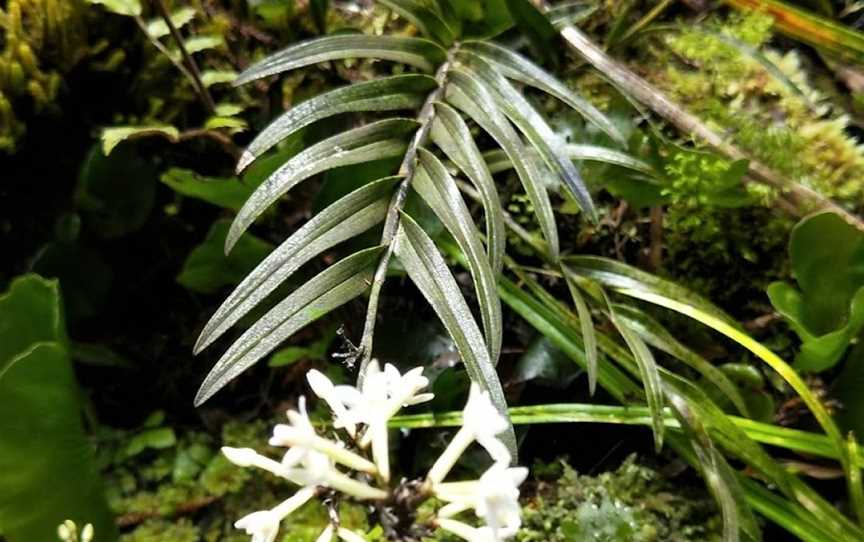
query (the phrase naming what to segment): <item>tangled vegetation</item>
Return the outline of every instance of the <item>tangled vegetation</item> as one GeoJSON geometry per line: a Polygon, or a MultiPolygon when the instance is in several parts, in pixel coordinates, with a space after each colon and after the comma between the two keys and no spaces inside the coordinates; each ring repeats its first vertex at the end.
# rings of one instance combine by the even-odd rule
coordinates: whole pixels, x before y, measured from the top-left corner
{"type": "Polygon", "coordinates": [[[9,0],[0,7],[0,235],[4,249],[0,310],[0,541],[131,542],[398,540],[419,542],[775,540],[852,541],[864,539],[862,464],[864,346],[864,147],[861,134],[864,50],[858,1],[790,0],[537,2],[532,0],[9,0]]]}

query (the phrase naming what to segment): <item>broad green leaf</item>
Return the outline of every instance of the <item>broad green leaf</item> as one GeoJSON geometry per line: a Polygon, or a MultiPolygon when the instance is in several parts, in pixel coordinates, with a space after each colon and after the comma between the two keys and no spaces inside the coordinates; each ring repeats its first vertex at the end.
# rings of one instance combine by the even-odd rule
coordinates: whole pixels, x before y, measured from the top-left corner
{"type": "Polygon", "coordinates": [[[418,127],[414,120],[396,118],[379,121],[340,133],[313,145],[294,156],[272,174],[250,197],[238,213],[233,223],[226,241],[225,249],[227,253],[251,223],[265,210],[298,183],[313,175],[332,168],[370,161],[402,154],[407,147],[406,137],[418,127]]]}
{"type": "Polygon", "coordinates": [[[211,227],[203,243],[192,250],[186,259],[176,281],[190,291],[207,294],[218,292],[223,287],[237,284],[265,258],[272,248],[271,244],[247,234],[241,238],[230,255],[225,255],[222,249],[230,224],[228,220],[217,220],[211,227]]]}
{"type": "Polygon", "coordinates": [[[297,270],[316,256],[341,242],[359,234],[383,220],[392,192],[401,177],[389,177],[359,188],[333,203],[316,215],[293,234],[247,275],[222,304],[204,327],[195,345],[194,352],[198,353],[219,337],[245,315],[260,303],[297,270]]]}
{"type": "Polygon", "coordinates": [[[493,364],[498,362],[503,334],[500,300],[497,294],[497,280],[483,249],[479,232],[455,182],[441,162],[430,152],[420,147],[418,154],[418,165],[412,181],[412,186],[433,210],[454,238],[467,260],[477,295],[486,341],[493,364]]]}
{"type": "Polygon", "coordinates": [[[371,283],[376,264],[381,254],[381,247],[374,247],[356,253],[334,264],[299,288],[272,309],[239,337],[218,361],[203,382],[195,398],[195,406],[200,405],[244,371],[266,356],[297,331],[366,291],[371,283]]]}
{"type": "Polygon", "coordinates": [[[445,46],[450,46],[456,37],[453,31],[437,12],[421,0],[379,0],[379,3],[391,9],[411,22],[427,37],[445,46]]]}
{"type": "Polygon", "coordinates": [[[437,85],[433,77],[409,74],[395,76],[358,83],[339,88],[314,97],[298,104],[275,119],[272,123],[259,133],[246,149],[237,165],[237,172],[241,171],[259,156],[287,137],[299,130],[321,119],[347,112],[384,111],[419,108],[425,100],[425,95],[432,91],[437,85]]]}
{"type": "Polygon", "coordinates": [[[503,211],[498,193],[490,172],[465,122],[459,113],[447,104],[440,102],[435,104],[435,115],[432,122],[431,139],[464,174],[470,180],[481,196],[485,215],[486,233],[488,255],[492,269],[496,276],[501,270],[506,244],[506,233],[503,220],[503,211]]]}
{"type": "Polygon", "coordinates": [[[91,522],[99,531],[100,540],[115,541],[118,534],[106,502],[92,447],[85,434],[82,424],[81,392],[76,383],[71,363],[57,282],[46,280],[36,275],[26,275],[13,281],[8,291],[0,297],[0,470],[3,474],[0,486],[0,531],[8,542],[27,542],[56,540],[56,526],[68,518],[82,525],[91,522]]]}
{"type": "Polygon", "coordinates": [[[241,182],[237,177],[207,177],[199,174],[192,170],[180,168],[170,168],[160,176],[161,182],[165,184],[181,195],[201,200],[223,208],[238,211],[254,190],[256,186],[247,182],[241,182]]]}
{"type": "Polygon", "coordinates": [[[500,112],[498,106],[490,94],[474,75],[456,67],[449,72],[450,83],[447,88],[446,97],[447,102],[464,112],[496,140],[513,163],[522,184],[535,210],[535,215],[542,231],[552,257],[556,259],[559,249],[558,234],[554,215],[543,175],[537,159],[531,154],[508,121],[500,112]]]}
{"type": "Polygon", "coordinates": [[[59,279],[67,321],[74,323],[79,320],[96,316],[103,311],[108,301],[114,276],[112,268],[101,252],[77,241],[70,242],[54,241],[40,248],[32,263],[30,270],[46,278],[54,278],[59,279]]]}
{"type": "Polygon", "coordinates": [[[75,202],[82,215],[83,221],[88,230],[102,238],[118,238],[135,231],[142,227],[150,215],[155,199],[157,183],[156,170],[152,162],[143,160],[131,145],[118,148],[109,156],[104,156],[94,144],[81,168],[75,195],[75,202]]]}
{"type": "Polygon", "coordinates": [[[587,304],[577,284],[565,273],[565,280],[576,308],[583,340],[583,345],[586,358],[586,365],[589,382],[589,394],[594,395],[596,388],[598,365],[598,361],[597,344],[593,320],[587,304]]]}
{"type": "Polygon", "coordinates": [[[581,115],[588,121],[605,133],[615,141],[625,145],[625,137],[612,121],[589,102],[577,94],[556,77],[518,53],[489,41],[471,41],[462,46],[467,50],[477,55],[497,69],[506,77],[543,91],[559,99],[581,115]]]}
{"type": "Polygon", "coordinates": [[[554,42],[558,35],[556,30],[544,14],[529,0],[506,0],[507,8],[518,29],[527,37],[533,52],[541,57],[545,62],[554,64],[557,59],[555,52],[554,42]]]}
{"type": "MultiPolygon", "coordinates": [[[[188,6],[175,10],[170,16],[171,21],[178,30],[183,27],[195,18],[196,12],[194,8],[188,6]]],[[[152,38],[157,39],[167,36],[170,32],[167,24],[164,19],[160,18],[155,18],[147,22],[146,31],[152,38]]]]}
{"type": "Polygon", "coordinates": [[[432,72],[446,59],[446,51],[433,42],[424,39],[403,37],[344,34],[323,37],[298,43],[269,56],[245,70],[235,81],[234,85],[241,85],[264,77],[326,61],[356,58],[373,58],[409,64],[427,72],[432,72]]]}
{"type": "Polygon", "coordinates": [[[213,116],[208,118],[204,125],[204,129],[211,130],[225,129],[232,134],[244,131],[248,128],[248,125],[244,119],[230,116],[226,117],[222,116],[213,116]]]}
{"type": "Polygon", "coordinates": [[[832,212],[822,212],[803,219],[793,230],[790,243],[790,253],[793,272],[801,289],[800,293],[789,285],[782,283],[773,283],[767,290],[773,306],[784,316],[802,340],[803,344],[795,365],[801,370],[818,371],[829,368],[838,362],[849,343],[864,326],[864,234],[844,221],[842,217],[832,212]]]}
{"type": "MultiPolygon", "coordinates": [[[[574,161],[594,161],[619,166],[637,171],[651,177],[657,175],[651,165],[639,159],[617,150],[595,145],[575,144],[566,144],[563,148],[564,154],[574,161]]],[[[496,173],[513,168],[512,164],[505,153],[499,149],[482,153],[491,173],[496,173]]]]}
{"type": "Polygon", "coordinates": [[[522,95],[514,88],[510,82],[497,72],[481,57],[468,53],[472,70],[481,84],[486,87],[496,104],[524,135],[543,160],[549,169],[555,173],[575,198],[581,208],[591,220],[597,220],[596,211],[592,199],[579,172],[565,153],[563,139],[551,129],[545,120],[522,95]]]}
{"type": "Polygon", "coordinates": [[[142,8],[140,0],[87,0],[88,3],[102,5],[109,11],[116,14],[133,17],[140,16],[142,12],[142,8]]]}
{"type": "Polygon", "coordinates": [[[699,372],[705,379],[720,390],[726,398],[730,400],[740,413],[748,415],[747,405],[738,388],[725,373],[677,340],[665,327],[645,312],[635,306],[616,304],[615,307],[619,317],[627,322],[628,326],[641,336],[647,343],[672,356],[699,372]]]}
{"type": "Polygon", "coordinates": [[[161,136],[166,138],[172,142],[176,142],[179,137],[179,132],[176,127],[169,125],[148,125],[144,126],[121,126],[106,128],[101,132],[102,150],[105,156],[109,155],[118,144],[129,139],[153,136],[161,136]]]}
{"type": "MultiPolygon", "coordinates": [[[[402,213],[395,241],[395,253],[411,279],[418,287],[437,314],[455,342],[467,371],[473,381],[489,393],[491,400],[502,415],[507,416],[506,400],[491,357],[479,328],[461,292],[446,263],[433,242],[412,218],[402,213]]],[[[501,438],[509,448],[514,462],[518,456],[515,436],[512,427],[501,438]]]]}
{"type": "Polygon", "coordinates": [[[630,350],[639,368],[642,381],[645,390],[648,406],[652,416],[652,426],[654,434],[655,449],[659,453],[663,444],[663,429],[662,414],[665,403],[664,393],[656,361],[649,348],[637,333],[630,328],[627,321],[619,317],[613,305],[606,298],[606,303],[611,321],[622,337],[630,350]]]}

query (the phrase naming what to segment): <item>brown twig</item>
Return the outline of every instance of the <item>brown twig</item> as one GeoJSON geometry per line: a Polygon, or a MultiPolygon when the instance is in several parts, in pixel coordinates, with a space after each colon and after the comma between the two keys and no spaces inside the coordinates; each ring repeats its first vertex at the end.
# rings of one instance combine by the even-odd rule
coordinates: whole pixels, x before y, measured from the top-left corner
{"type": "Polygon", "coordinates": [[[749,177],[758,182],[782,190],[795,209],[797,215],[802,215],[817,209],[829,209],[839,214],[852,225],[864,232],[864,221],[812,189],[796,182],[791,182],[784,178],[777,172],[755,159],[711,129],[697,117],[670,99],[646,81],[611,57],[588,37],[574,26],[566,25],[560,31],[561,35],[573,49],[626,94],[648,107],[682,131],[697,137],[721,153],[735,160],[747,159],[749,163],[749,177]]]}
{"type": "Polygon", "coordinates": [[[190,75],[196,92],[210,115],[215,112],[215,104],[208,90],[202,81],[200,72],[197,64],[188,51],[185,46],[183,38],[171,19],[170,14],[162,0],[153,0],[153,2],[167,26],[172,36],[176,43],[190,75]]]}

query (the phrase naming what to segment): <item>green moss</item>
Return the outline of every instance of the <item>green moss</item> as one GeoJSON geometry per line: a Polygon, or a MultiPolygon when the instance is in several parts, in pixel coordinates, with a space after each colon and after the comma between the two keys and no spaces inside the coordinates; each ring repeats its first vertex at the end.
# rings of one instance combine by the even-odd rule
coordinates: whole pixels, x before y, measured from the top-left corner
{"type": "Polygon", "coordinates": [[[23,107],[30,108],[38,112],[49,107],[57,94],[63,74],[78,62],[87,51],[85,12],[86,8],[81,0],[9,0],[5,7],[0,9],[0,34],[3,38],[0,53],[0,151],[14,151],[17,140],[24,134],[26,128],[16,111],[23,107]]]}
{"type": "Polygon", "coordinates": [[[782,54],[766,46],[771,37],[771,18],[759,13],[743,15],[736,13],[726,19],[715,17],[697,26],[689,25],[665,36],[663,47],[647,48],[653,58],[646,65],[663,67],[648,74],[652,80],[720,132],[726,134],[742,149],[793,180],[807,184],[829,197],[840,199],[859,209],[864,198],[864,148],[847,133],[851,121],[844,111],[814,87],[797,52],[793,50],[782,54]],[[756,54],[745,52],[749,46],[756,54]]]}
{"type": "Polygon", "coordinates": [[[706,541],[720,540],[721,523],[713,502],[704,491],[675,486],[655,471],[636,463],[635,456],[631,456],[615,471],[593,476],[581,476],[565,463],[561,463],[561,475],[552,482],[541,482],[538,486],[538,494],[527,502],[523,510],[524,525],[515,538],[519,542],[671,542],[695,540],[706,541]]]}

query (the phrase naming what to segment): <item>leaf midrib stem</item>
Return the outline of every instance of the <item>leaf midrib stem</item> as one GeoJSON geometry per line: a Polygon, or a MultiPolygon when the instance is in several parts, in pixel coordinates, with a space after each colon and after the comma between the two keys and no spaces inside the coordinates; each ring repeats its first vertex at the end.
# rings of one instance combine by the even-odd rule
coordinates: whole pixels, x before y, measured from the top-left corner
{"type": "Polygon", "coordinates": [[[435,102],[442,100],[446,89],[448,72],[460,45],[457,41],[448,50],[445,62],[440,65],[435,74],[437,86],[427,97],[417,116],[417,121],[420,125],[406,151],[398,172],[403,178],[391,200],[384,226],[381,243],[386,249],[379,262],[373,277],[360,349],[362,360],[358,375],[358,385],[362,384],[368,364],[371,359],[372,345],[380,294],[395,247],[394,241],[400,222],[400,213],[405,204],[416,167],[416,159],[418,151],[428,140],[435,114],[435,102]]]}

